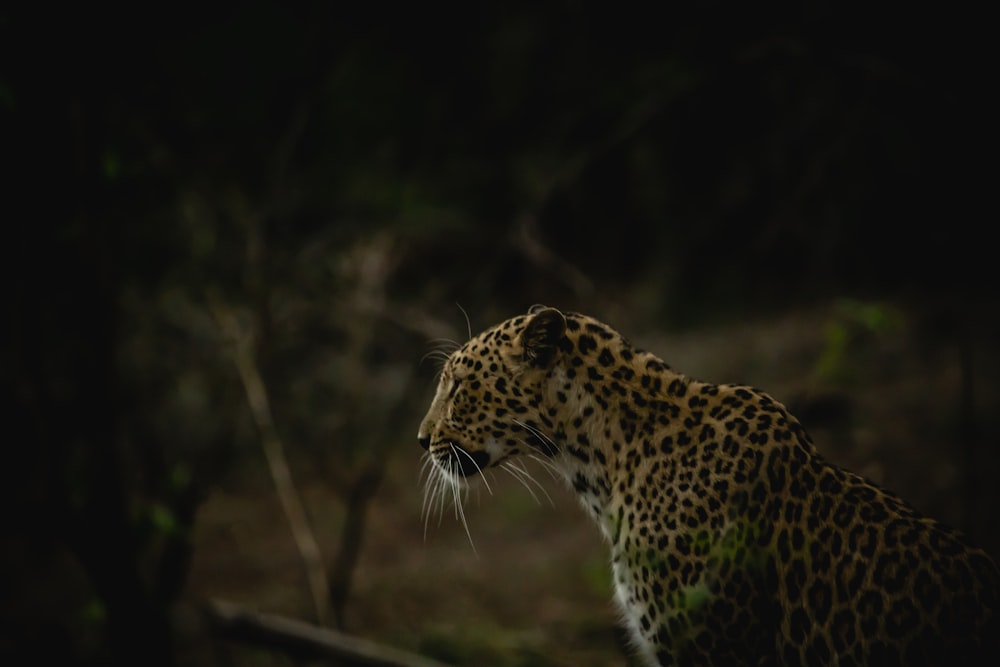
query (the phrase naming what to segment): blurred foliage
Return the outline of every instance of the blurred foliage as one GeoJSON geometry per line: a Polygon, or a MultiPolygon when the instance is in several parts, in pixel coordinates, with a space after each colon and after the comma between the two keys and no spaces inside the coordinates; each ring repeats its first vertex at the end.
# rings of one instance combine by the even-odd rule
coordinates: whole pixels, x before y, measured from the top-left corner
{"type": "Polygon", "coordinates": [[[466,625],[459,634],[447,629],[439,633],[431,631],[421,641],[419,649],[422,653],[447,663],[458,666],[465,665],[471,666],[487,664],[499,667],[544,667],[557,664],[533,645],[539,643],[538,638],[522,633],[513,633],[500,627],[470,627],[466,625]]]}
{"type": "MultiPolygon", "coordinates": [[[[829,294],[964,298],[993,288],[987,228],[973,212],[988,181],[975,156],[986,151],[985,25],[950,9],[811,2],[762,7],[709,2],[651,15],[572,2],[443,7],[259,1],[238,4],[74,5],[57,13],[30,2],[0,10],[0,153],[7,169],[3,203],[12,309],[1,366],[24,437],[9,442],[4,474],[4,572],[25,571],[3,611],[0,650],[6,663],[21,658],[170,664],[173,660],[168,613],[185,581],[194,515],[209,489],[259,451],[245,396],[208,305],[212,298],[232,309],[258,344],[256,361],[272,395],[276,425],[299,469],[316,467],[357,510],[353,541],[363,533],[363,508],[395,443],[407,441],[430,369],[414,367],[431,338],[465,336],[453,303],[467,305],[475,328],[538,301],[584,310],[632,307],[677,325],[723,312],[739,314],[829,294]],[[28,608],[36,581],[58,581],[60,610],[28,608]],[[83,641],[60,609],[76,609],[101,629],[83,641]],[[68,628],[62,648],[44,640],[52,626],[68,628]]],[[[840,373],[845,347],[856,332],[878,332],[888,314],[864,305],[833,325],[818,374],[840,373]]]]}
{"type": "Polygon", "coordinates": [[[816,364],[813,373],[817,382],[848,386],[852,384],[857,371],[856,364],[864,362],[851,351],[867,338],[890,335],[898,331],[903,325],[903,315],[892,307],[884,304],[864,302],[851,299],[842,299],[837,302],[833,316],[827,325],[825,335],[825,346],[816,364]]]}

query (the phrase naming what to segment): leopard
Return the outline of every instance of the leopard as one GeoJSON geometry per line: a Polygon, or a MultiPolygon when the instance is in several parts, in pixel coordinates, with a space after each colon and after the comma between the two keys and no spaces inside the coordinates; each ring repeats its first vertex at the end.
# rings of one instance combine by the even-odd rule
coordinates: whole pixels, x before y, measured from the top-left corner
{"type": "Polygon", "coordinates": [[[628,637],[630,659],[645,665],[895,665],[998,664],[1000,573],[994,559],[956,530],[923,514],[894,493],[823,457],[800,422],[773,396],[747,385],[706,383],[676,371],[659,357],[634,346],[613,328],[590,316],[538,305],[478,334],[444,357],[434,396],[416,435],[433,472],[457,490],[482,478],[485,470],[522,457],[540,458],[565,479],[610,546],[613,596],[628,637]]]}

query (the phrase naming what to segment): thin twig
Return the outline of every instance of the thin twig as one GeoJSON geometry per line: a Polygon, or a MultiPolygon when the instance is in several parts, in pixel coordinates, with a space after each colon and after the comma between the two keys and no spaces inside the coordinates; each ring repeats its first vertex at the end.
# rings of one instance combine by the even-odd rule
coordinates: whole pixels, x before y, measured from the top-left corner
{"type": "Polygon", "coordinates": [[[210,295],[208,302],[218,327],[233,345],[233,359],[244,387],[251,412],[259,432],[261,443],[275,487],[305,569],[308,584],[315,608],[317,621],[321,626],[327,623],[327,598],[328,584],[320,550],[312,531],[303,505],[295,488],[289,466],[284,453],[284,447],[275,427],[267,391],[256,362],[256,349],[253,332],[242,326],[231,308],[210,295]]]}

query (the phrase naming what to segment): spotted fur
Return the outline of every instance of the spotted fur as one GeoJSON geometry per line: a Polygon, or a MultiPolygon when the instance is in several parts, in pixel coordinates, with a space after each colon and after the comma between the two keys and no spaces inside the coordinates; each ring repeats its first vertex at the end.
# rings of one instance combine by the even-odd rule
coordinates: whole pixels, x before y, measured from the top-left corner
{"type": "Polygon", "coordinates": [[[647,665],[886,665],[995,664],[1000,573],[986,552],[968,546],[960,534],[917,512],[904,501],[858,475],[824,461],[800,423],[775,399],[749,387],[702,383],[675,372],[656,356],[632,347],[619,333],[588,316],[537,306],[474,337],[448,357],[418,438],[440,472],[456,482],[520,455],[543,455],[565,476],[610,543],[616,598],[639,658],[647,665]]]}

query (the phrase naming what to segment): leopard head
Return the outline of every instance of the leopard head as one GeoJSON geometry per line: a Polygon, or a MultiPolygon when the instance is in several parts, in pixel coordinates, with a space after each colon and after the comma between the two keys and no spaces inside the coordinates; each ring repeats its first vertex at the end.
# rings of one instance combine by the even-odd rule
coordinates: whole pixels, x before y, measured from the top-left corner
{"type": "Polygon", "coordinates": [[[435,395],[418,431],[418,440],[436,469],[453,481],[460,481],[515,456],[528,453],[556,454],[556,446],[546,432],[546,426],[551,424],[543,409],[543,386],[558,367],[562,342],[566,335],[567,319],[559,310],[534,305],[527,314],[510,319],[475,336],[448,356],[441,371],[435,395]]]}

